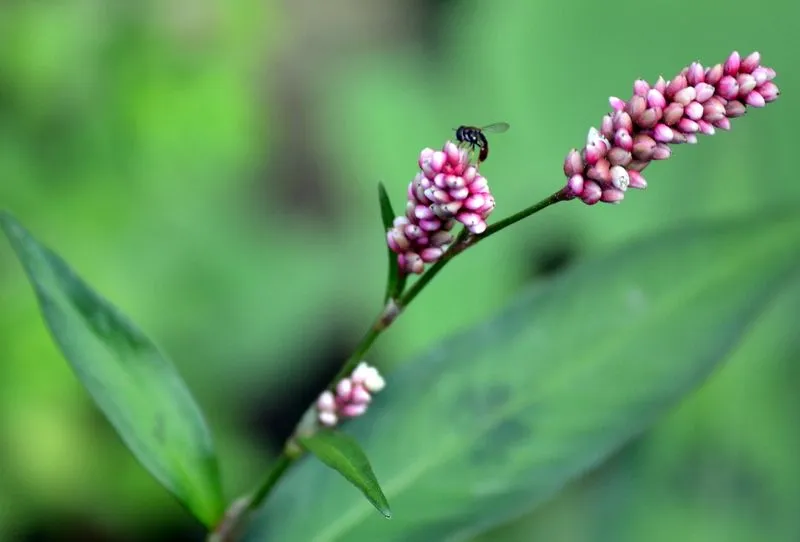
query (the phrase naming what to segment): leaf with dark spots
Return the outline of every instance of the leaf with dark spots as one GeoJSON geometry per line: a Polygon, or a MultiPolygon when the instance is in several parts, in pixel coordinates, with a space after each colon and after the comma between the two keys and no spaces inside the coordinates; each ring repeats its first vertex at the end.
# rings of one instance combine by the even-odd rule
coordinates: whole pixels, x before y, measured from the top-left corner
{"type": "Polygon", "coordinates": [[[501,313],[444,341],[425,355],[403,364],[388,377],[389,384],[367,414],[348,426],[373,461],[380,466],[382,486],[396,513],[393,522],[377,521],[360,497],[344,490],[317,462],[307,462],[290,472],[271,498],[282,514],[273,514],[268,506],[252,525],[246,541],[258,542],[266,525],[274,539],[355,542],[426,540],[465,541],[546,501],[571,481],[592,469],[643,431],[704,382],[714,369],[734,353],[742,339],[799,268],[800,216],[792,209],[727,220],[695,223],[631,242],[608,253],[589,256],[550,280],[534,283],[501,313]],[[507,385],[507,393],[485,393],[498,383],[507,385]]]}
{"type": "Polygon", "coordinates": [[[94,401],[127,446],[144,467],[206,526],[212,526],[222,515],[224,508],[219,471],[209,429],[199,408],[172,363],[127,317],[83,282],[59,256],[41,244],[9,214],[2,213],[0,222],[33,286],[45,321],[55,342],[94,401]]]}

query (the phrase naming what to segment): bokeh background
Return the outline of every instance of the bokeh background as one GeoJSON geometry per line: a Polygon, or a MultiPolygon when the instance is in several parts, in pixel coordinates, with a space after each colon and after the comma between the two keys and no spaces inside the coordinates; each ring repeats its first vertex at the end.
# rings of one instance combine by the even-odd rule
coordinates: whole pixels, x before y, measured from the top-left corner
{"type": "MultiPolygon", "coordinates": [[[[298,416],[348,353],[379,308],[386,262],[376,194],[376,181],[384,181],[399,209],[421,147],[442,145],[456,125],[509,121],[512,130],[492,138],[492,153],[483,170],[499,203],[494,217],[507,215],[551,192],[563,182],[562,158],[606,112],[608,95],[629,96],[633,78],[668,77],[693,60],[716,64],[732,50],[761,50],[765,64],[776,67],[782,99],[735,122],[733,130],[677,150],[673,159],[647,169],[650,189],[630,194],[621,206],[561,204],[461,256],[380,341],[369,359],[389,370],[445,335],[504,306],[524,284],[557,272],[581,256],[695,217],[733,215],[800,198],[796,169],[799,9],[789,0],[756,3],[712,1],[530,2],[526,0],[361,0],[273,2],[204,0],[39,2],[4,0],[0,3],[0,204],[67,259],[86,279],[148,331],[171,355],[205,410],[216,434],[229,498],[243,493],[263,473],[298,416]]],[[[713,379],[643,437],[532,515],[481,536],[478,540],[687,541],[800,541],[799,351],[750,349],[739,352],[713,379]]],[[[0,243],[0,541],[201,541],[203,531],[133,460],[87,398],[48,337],[29,286],[7,243],[0,243]]]]}

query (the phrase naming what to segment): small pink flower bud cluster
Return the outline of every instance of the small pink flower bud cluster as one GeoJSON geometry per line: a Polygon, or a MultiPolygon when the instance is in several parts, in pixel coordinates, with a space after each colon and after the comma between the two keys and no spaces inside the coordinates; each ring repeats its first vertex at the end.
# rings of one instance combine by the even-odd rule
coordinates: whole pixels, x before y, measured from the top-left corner
{"type": "Polygon", "coordinates": [[[352,418],[364,415],[372,399],[372,395],[382,390],[385,386],[385,381],[376,368],[362,361],[354,370],[350,377],[343,378],[336,386],[335,393],[327,390],[320,395],[316,404],[318,414],[317,418],[322,425],[330,427],[336,426],[341,418],[352,418]]]}
{"type": "Polygon", "coordinates": [[[652,161],[668,159],[671,154],[670,144],[696,143],[698,134],[713,135],[716,129],[730,130],[730,119],[744,115],[748,107],[762,107],[778,98],[780,90],[772,81],[776,74],[775,70],[760,65],[760,54],[755,52],[742,59],[738,52],[733,52],[724,63],[707,68],[696,62],[685,68],[673,80],[665,81],[661,76],[653,86],[642,80],[634,82],[632,98],[627,102],[615,97],[609,99],[613,112],[603,118],[600,130],[590,128],[585,148],[571,150],[565,159],[564,172],[568,179],[565,192],[569,198],[580,198],[584,203],[592,205],[598,202],[619,203],[628,188],[644,189],[648,185],[641,173],[652,161]]]}
{"type": "Polygon", "coordinates": [[[495,207],[495,202],[486,180],[470,162],[468,152],[449,140],[440,152],[427,148],[421,151],[419,161],[420,171],[408,187],[408,200],[404,216],[397,217],[387,233],[387,242],[390,249],[398,255],[398,264],[401,270],[407,273],[422,274],[426,264],[436,262],[447,249],[454,237],[450,232],[457,222],[462,223],[472,234],[480,234],[487,229],[486,220],[495,207]]]}

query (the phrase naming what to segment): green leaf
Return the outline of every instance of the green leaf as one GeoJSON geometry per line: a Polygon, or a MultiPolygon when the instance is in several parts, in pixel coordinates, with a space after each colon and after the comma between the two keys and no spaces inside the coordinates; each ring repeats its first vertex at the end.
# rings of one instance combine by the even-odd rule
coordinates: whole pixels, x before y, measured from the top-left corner
{"type": "MultiPolygon", "coordinates": [[[[401,294],[405,286],[407,275],[400,276],[399,267],[397,261],[397,256],[387,245],[388,257],[388,274],[386,290],[384,298],[384,302],[397,297],[401,294]]],[[[393,221],[397,215],[394,212],[387,192],[383,183],[379,182],[378,187],[382,221],[384,228],[384,234],[393,227],[393,221]]]]}
{"type": "Polygon", "coordinates": [[[323,463],[340,474],[363,493],[369,502],[382,514],[387,518],[392,517],[389,504],[370,465],[369,461],[356,440],[340,432],[325,430],[321,430],[311,436],[299,438],[300,444],[314,455],[323,463]]]}
{"type": "Polygon", "coordinates": [[[213,525],[225,511],[217,460],[210,433],[199,408],[173,365],[141,331],[112,305],[87,286],[59,256],[41,244],[10,214],[1,212],[0,224],[23,265],[36,293],[44,319],[57,345],[94,401],[116,430],[125,444],[152,475],[179,499],[185,507],[207,526],[213,525]]]}
{"type": "Polygon", "coordinates": [[[800,273],[795,273],[772,299],[770,305],[749,329],[715,378],[644,435],[624,448],[616,457],[522,520],[483,534],[473,542],[491,542],[497,540],[548,540],[636,542],[643,540],[650,542],[689,539],[701,532],[704,541],[791,540],[797,538],[796,510],[800,509],[800,495],[795,482],[800,476],[800,433],[795,417],[785,413],[798,411],[797,383],[800,370],[797,361],[800,350],[800,335],[796,331],[800,294],[800,273]],[[711,514],[708,507],[698,503],[715,503],[711,514]]]}
{"type": "Polygon", "coordinates": [[[568,482],[594,467],[658,419],[688,393],[697,388],[733,349],[799,265],[800,218],[795,211],[769,211],[727,222],[699,222],[633,242],[607,254],[587,258],[550,281],[538,283],[519,295],[503,313],[455,336],[386,377],[388,386],[374,402],[368,415],[353,422],[349,428],[372,460],[381,465],[382,485],[396,516],[392,522],[374,521],[364,504],[342,490],[312,461],[289,473],[251,529],[249,540],[384,541],[468,540],[475,534],[519,516],[552,497],[568,482]]]}

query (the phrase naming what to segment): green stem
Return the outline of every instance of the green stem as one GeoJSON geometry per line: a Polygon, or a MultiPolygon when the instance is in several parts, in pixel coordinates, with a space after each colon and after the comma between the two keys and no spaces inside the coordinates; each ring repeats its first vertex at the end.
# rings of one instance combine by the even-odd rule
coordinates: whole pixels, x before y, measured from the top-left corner
{"type": "Polygon", "coordinates": [[[263,483],[258,488],[248,502],[247,509],[252,511],[259,507],[276,484],[298,456],[295,457],[289,454],[285,447],[273,465],[263,483]]]}
{"type": "MultiPolygon", "coordinates": [[[[563,189],[537,203],[488,227],[486,231],[479,235],[470,235],[467,229],[462,229],[449,248],[436,263],[432,266],[398,299],[389,299],[384,309],[367,331],[350,356],[331,382],[329,388],[333,386],[356,367],[383,331],[393,322],[403,309],[409,305],[444,267],[449,261],[475,243],[490,236],[523,219],[553,204],[567,199],[563,189]]],[[[233,525],[237,526],[262,504],[275,486],[292,464],[306,452],[294,443],[294,436],[289,440],[265,479],[249,500],[244,511],[230,520],[233,525]]],[[[293,434],[298,434],[307,430],[307,424],[312,423],[315,405],[311,404],[293,434]]]]}
{"type": "Polygon", "coordinates": [[[481,235],[470,235],[466,229],[462,230],[451,246],[435,264],[421,277],[409,289],[398,301],[397,305],[401,309],[407,306],[442,269],[450,260],[470,246],[502,230],[511,225],[540,211],[553,204],[566,199],[566,192],[562,189],[531,206],[488,227],[481,235]]]}
{"type": "Polygon", "coordinates": [[[519,212],[491,225],[481,234],[477,238],[482,240],[504,229],[509,226],[526,218],[540,211],[553,204],[567,199],[566,191],[562,189],[537,203],[519,212]]]}
{"type": "Polygon", "coordinates": [[[443,268],[450,260],[465,249],[468,245],[469,231],[463,228],[450,247],[434,265],[425,273],[398,299],[397,304],[401,310],[407,306],[427,285],[443,268]]]}
{"type": "MultiPolygon", "coordinates": [[[[258,508],[264,501],[278,481],[293,463],[304,454],[305,450],[296,446],[291,438],[270,470],[265,480],[257,489],[249,501],[245,514],[258,508]]],[[[333,387],[343,376],[350,373],[361,360],[384,329],[388,326],[383,312],[376,320],[363,337],[351,355],[328,386],[333,387]]],[[[315,405],[311,404],[293,433],[298,434],[310,418],[315,405]]]]}

